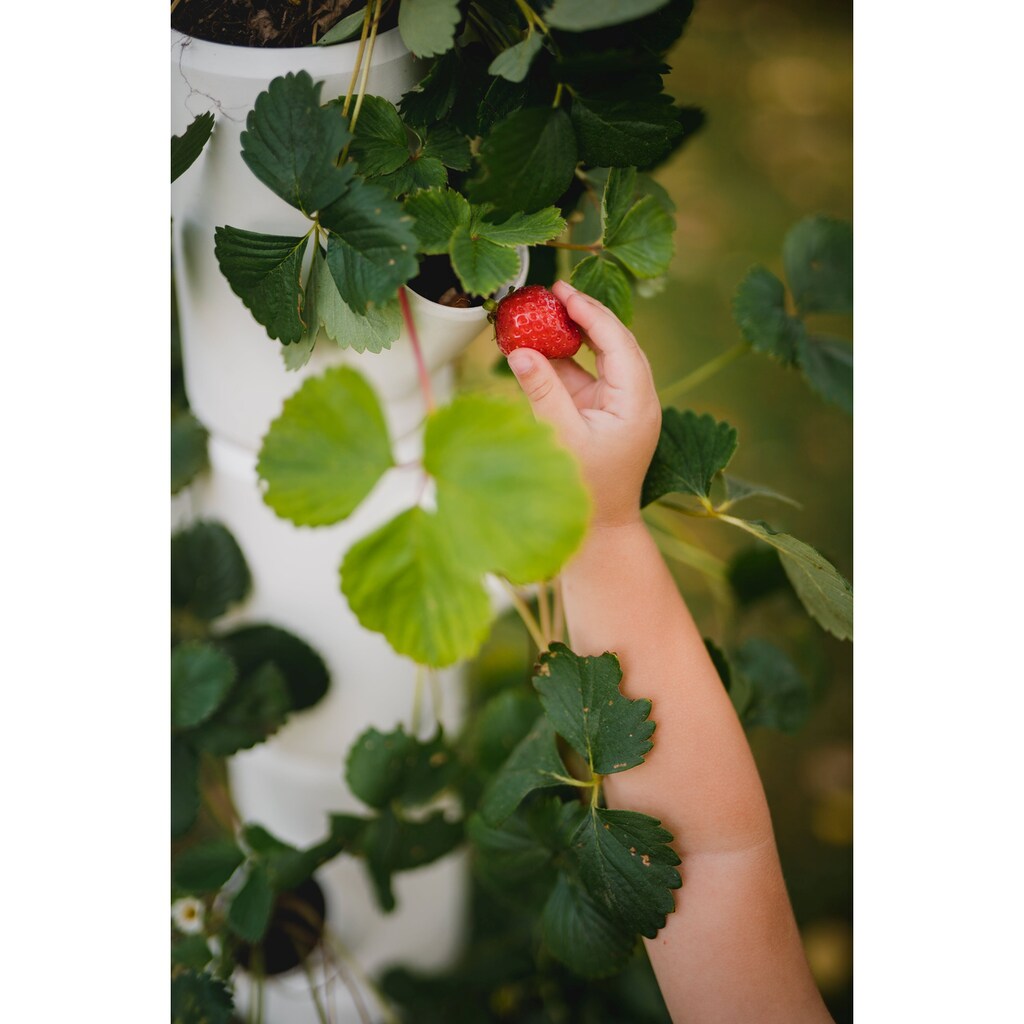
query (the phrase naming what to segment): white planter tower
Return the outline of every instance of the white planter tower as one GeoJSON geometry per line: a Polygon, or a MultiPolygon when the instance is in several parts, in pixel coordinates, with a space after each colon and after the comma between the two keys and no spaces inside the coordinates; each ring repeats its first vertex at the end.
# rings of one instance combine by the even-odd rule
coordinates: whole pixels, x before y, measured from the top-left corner
{"type": "MultiPolygon", "coordinates": [[[[425,409],[410,344],[404,333],[387,352],[361,355],[321,342],[302,371],[286,372],[278,343],[255,321],[221,274],[214,253],[214,227],[225,224],[273,234],[304,234],[309,222],[257,180],[241,160],[240,134],[257,97],[277,75],[304,70],[323,84],[322,100],[346,94],[358,44],[276,50],[226,46],[172,34],[172,134],[181,134],[195,116],[208,110],[216,115],[215,131],[199,159],[172,187],[173,241],[186,388],[193,411],[209,432],[210,470],[191,487],[192,516],[221,520],[237,539],[251,569],[254,590],[233,623],[263,621],[283,626],[311,644],[326,661],[332,680],[328,695],[315,707],[297,714],[268,742],[232,758],[229,771],[239,813],[296,846],[322,839],[330,811],[365,811],[344,785],[342,759],[356,737],[371,724],[385,731],[410,720],[417,670],[412,662],[395,654],[381,636],[361,628],[339,592],[338,568],[347,547],[416,500],[419,474],[392,469],[350,519],[331,528],[295,528],[262,503],[254,466],[261,440],[284,401],[306,378],[340,362],[354,365],[368,378],[381,400],[399,463],[418,457],[425,409]]],[[[427,970],[449,964],[459,949],[466,909],[467,879],[465,860],[457,855],[394,879],[398,908],[388,916],[378,912],[363,865],[343,854],[316,874],[326,896],[328,925],[368,973],[396,962],[427,970]]],[[[451,360],[487,327],[484,310],[445,308],[406,290],[437,399],[444,402],[454,386],[451,360]]],[[[377,37],[367,91],[395,102],[422,74],[395,30],[377,37]]],[[[268,983],[263,995],[267,1024],[313,1024],[317,1019],[304,972],[298,970],[268,983]]],[[[455,669],[442,672],[442,720],[449,730],[459,722],[463,672],[455,669]]],[[[330,985],[333,1021],[356,1022],[359,1018],[342,984],[330,985]]],[[[526,253],[521,251],[518,286],[526,279],[526,253]]],[[[244,1011],[246,981],[239,977],[238,994],[244,1011]]]]}

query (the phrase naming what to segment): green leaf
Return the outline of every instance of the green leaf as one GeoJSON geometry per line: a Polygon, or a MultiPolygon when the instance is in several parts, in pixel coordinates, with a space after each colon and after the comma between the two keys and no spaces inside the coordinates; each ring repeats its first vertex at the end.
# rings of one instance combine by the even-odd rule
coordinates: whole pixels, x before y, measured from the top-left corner
{"type": "Polygon", "coordinates": [[[783,566],[796,592],[809,614],[825,629],[840,639],[853,639],[853,598],[851,586],[834,567],[812,547],[787,534],[777,532],[764,522],[744,520],[722,515],[723,520],[739,527],[767,542],[777,549],[783,566]]]}
{"type": "Polygon", "coordinates": [[[234,1006],[231,993],[224,982],[206,973],[186,970],[172,977],[171,988],[171,1024],[229,1024],[233,1020],[234,1006]]]}
{"type": "Polygon", "coordinates": [[[498,223],[494,222],[491,213],[476,219],[473,230],[492,242],[507,246],[530,245],[542,243],[558,236],[565,230],[565,221],[556,207],[551,206],[530,214],[515,213],[498,223]]]}
{"type": "Polygon", "coordinates": [[[242,159],[258,179],[288,203],[309,215],[331,204],[345,192],[354,174],[352,166],[336,166],[337,157],[351,136],[339,107],[333,104],[320,106],[321,82],[314,83],[306,71],[277,78],[258,96],[241,135],[242,159]]]}
{"type": "Polygon", "coordinates": [[[222,615],[231,604],[243,600],[249,593],[251,577],[242,552],[234,538],[224,526],[217,522],[199,521],[171,537],[171,603],[173,608],[186,611],[207,622],[222,615]]]}
{"type": "Polygon", "coordinates": [[[198,754],[188,743],[177,737],[172,737],[171,743],[171,837],[179,837],[189,830],[197,817],[200,804],[198,754]]]}
{"type": "Polygon", "coordinates": [[[265,933],[269,924],[274,903],[274,895],[266,869],[258,864],[253,864],[243,886],[235,896],[230,905],[228,913],[228,925],[233,932],[245,941],[254,944],[259,942],[265,933]]]}
{"type": "Polygon", "coordinates": [[[356,313],[363,313],[370,302],[384,303],[394,299],[398,288],[416,274],[418,266],[416,258],[417,239],[401,206],[381,186],[365,184],[357,178],[347,193],[337,202],[320,213],[321,223],[330,230],[326,260],[343,299],[356,313]]]}
{"type": "Polygon", "coordinates": [[[670,0],[630,0],[629,4],[619,0],[556,0],[544,16],[548,26],[572,32],[582,32],[634,20],[664,6],[670,0]]]}
{"type": "Polygon", "coordinates": [[[171,493],[176,494],[189,484],[199,472],[207,466],[207,432],[191,412],[185,411],[173,417],[171,423],[171,493]]]}
{"type": "Polygon", "coordinates": [[[570,276],[570,282],[573,286],[600,301],[614,313],[627,325],[631,322],[633,313],[633,299],[631,286],[623,270],[612,261],[596,255],[587,257],[575,265],[570,276]]]}
{"type": "Polygon", "coordinates": [[[398,106],[402,116],[407,124],[418,127],[431,126],[443,121],[452,109],[463,80],[459,50],[455,48],[449,51],[435,61],[427,73],[415,87],[401,97],[398,106]]]}
{"type": "Polygon", "coordinates": [[[604,241],[606,251],[617,258],[638,278],[651,278],[661,276],[667,272],[674,250],[673,238],[674,220],[657,201],[653,196],[645,196],[633,205],[612,232],[607,232],[604,241]]]}
{"type": "Polygon", "coordinates": [[[406,511],[354,545],[346,555],[341,568],[341,588],[354,614],[365,628],[383,633],[394,650],[420,663],[439,668],[475,654],[488,633],[491,617],[490,601],[479,579],[469,574],[463,562],[454,556],[435,516],[418,507],[406,511]]]}
{"type": "Polygon", "coordinates": [[[360,34],[363,23],[365,19],[366,6],[346,16],[339,21],[318,40],[316,45],[328,46],[344,42],[360,34]]]}
{"type": "Polygon", "coordinates": [[[171,949],[171,959],[172,965],[180,964],[200,972],[211,960],[213,955],[207,943],[205,936],[200,934],[193,934],[182,937],[173,943],[171,949]]]}
{"type": "Polygon", "coordinates": [[[715,473],[725,470],[737,446],[737,431],[726,422],[717,422],[709,413],[698,416],[690,410],[683,412],[673,408],[665,408],[663,412],[662,426],[657,447],[644,481],[641,502],[643,507],[668,493],[679,492],[707,500],[715,473]]]}
{"type": "Polygon", "coordinates": [[[272,422],[261,448],[256,471],[265,483],[264,501],[280,516],[298,525],[327,525],[346,518],[359,506],[393,462],[385,418],[374,391],[359,373],[348,367],[333,367],[318,377],[309,378],[284,404],[281,414],[272,422]]]}
{"type": "Polygon", "coordinates": [[[451,263],[464,289],[468,293],[486,297],[514,279],[520,268],[519,256],[515,250],[493,242],[485,237],[471,236],[469,228],[460,225],[452,236],[450,252],[451,263]]]}
{"type": "MultiPolygon", "coordinates": [[[[550,845],[541,840],[531,818],[518,814],[508,818],[500,828],[491,827],[478,812],[467,819],[467,835],[474,848],[474,865],[479,875],[497,887],[507,887],[534,877],[552,861],[554,853],[550,845]]],[[[562,805],[554,798],[555,812],[562,805]]]]}
{"type": "Polygon", "coordinates": [[[679,111],[667,94],[659,93],[647,97],[585,98],[578,96],[574,98],[571,113],[581,160],[590,165],[605,167],[649,167],[667,156],[684,133],[679,111]]]}
{"type": "Polygon", "coordinates": [[[170,145],[171,155],[171,179],[172,183],[186,171],[198,157],[211,135],[214,125],[214,116],[212,112],[207,112],[197,116],[181,136],[172,136],[170,145]]]}
{"type": "Polygon", "coordinates": [[[809,685],[793,662],[781,649],[763,639],[751,638],[730,655],[733,676],[742,678],[751,694],[740,714],[745,727],[760,726],[777,729],[786,733],[795,733],[805,724],[811,709],[811,693],[809,685]]]}
{"type": "Polygon", "coordinates": [[[797,360],[810,387],[825,400],[838,406],[850,415],[853,410],[853,352],[849,343],[823,336],[802,334],[797,345],[797,360]]]}
{"type": "Polygon", "coordinates": [[[358,163],[360,173],[365,177],[388,173],[396,170],[408,161],[410,156],[408,135],[396,108],[387,100],[380,96],[365,95],[363,101],[349,153],[358,163]]]}
{"type": "Polygon", "coordinates": [[[783,260],[786,277],[800,313],[820,312],[837,313],[850,313],[853,308],[853,232],[850,223],[822,216],[804,218],[789,230],[783,244],[783,260]]]}
{"type": "Polygon", "coordinates": [[[789,590],[790,586],[786,572],[783,568],[777,550],[759,543],[739,550],[728,563],[727,576],[732,591],[741,607],[750,606],[762,598],[782,590],[789,590]]]}
{"type": "Polygon", "coordinates": [[[543,911],[541,920],[544,942],[551,954],[582,977],[597,979],[614,973],[621,968],[634,949],[635,937],[631,932],[625,931],[609,918],[578,881],[562,870],[543,911]]]}
{"type": "Polygon", "coordinates": [[[557,751],[554,725],[545,717],[541,717],[523,740],[518,744],[501,769],[488,786],[482,798],[479,810],[486,823],[492,826],[498,826],[515,811],[527,794],[537,789],[566,785],[567,771],[557,751]]]}
{"type": "Polygon", "coordinates": [[[542,710],[538,699],[533,693],[512,689],[500,693],[488,702],[474,722],[470,740],[472,754],[482,771],[489,774],[499,769],[513,749],[529,732],[542,710]]]}
{"type": "Polygon", "coordinates": [[[741,501],[754,497],[764,497],[783,502],[797,508],[802,507],[799,502],[775,490],[762,485],[744,480],[729,474],[722,474],[721,478],[725,487],[725,499],[716,505],[717,511],[724,511],[741,501]]]}
{"type": "Polygon", "coordinates": [[[308,848],[300,850],[281,841],[259,825],[248,824],[243,831],[243,838],[253,852],[253,856],[265,871],[270,885],[274,892],[287,892],[296,888],[313,875],[318,868],[348,847],[354,846],[354,838],[360,833],[365,822],[356,818],[360,823],[355,831],[332,828],[330,834],[322,841],[308,848]]]}
{"type": "Polygon", "coordinates": [[[439,159],[420,155],[410,160],[393,172],[375,177],[373,181],[387,190],[388,194],[397,199],[402,196],[417,192],[422,189],[441,188],[447,185],[448,176],[444,166],[439,159]]]}
{"type": "Polygon", "coordinates": [[[762,267],[753,267],[739,286],[733,301],[733,316],[743,336],[755,350],[763,352],[790,366],[795,361],[798,343],[804,332],[803,324],[799,320],[788,315],[785,310],[785,293],[783,284],[774,274],[762,267]]]}
{"type": "Polygon", "coordinates": [[[589,517],[589,499],[575,458],[558,444],[551,426],[535,420],[527,404],[476,395],[463,395],[428,417],[424,439],[424,468],[436,479],[438,520],[449,535],[463,567],[498,572],[519,584],[553,577],[582,541],[589,517]]]}
{"type": "Polygon", "coordinates": [[[532,27],[526,37],[521,41],[501,52],[489,65],[488,71],[491,75],[501,77],[513,82],[522,82],[528,73],[534,58],[542,47],[543,40],[539,33],[533,32],[532,27]]]}
{"type": "Polygon", "coordinates": [[[353,793],[368,806],[380,809],[389,804],[401,791],[405,781],[410,750],[415,739],[406,734],[401,725],[389,733],[383,733],[372,727],[360,735],[348,753],[346,764],[346,780],[353,793]]]}
{"type": "Polygon", "coordinates": [[[302,237],[267,235],[225,226],[215,229],[215,254],[221,270],[235,294],[239,296],[258,322],[265,327],[269,336],[286,344],[300,341],[306,326],[301,314],[301,267],[309,236],[302,237]]]}
{"type": "Polygon", "coordinates": [[[236,667],[228,656],[211,645],[195,641],[190,641],[174,647],[171,657],[171,720],[173,729],[189,729],[208,719],[224,700],[236,680],[236,667]]]}
{"type": "Polygon", "coordinates": [[[649,720],[651,701],[646,699],[629,699],[619,691],[622,674],[617,657],[609,652],[597,657],[580,657],[563,644],[555,642],[541,656],[533,681],[547,716],[557,731],[587,763],[592,772],[604,775],[620,772],[641,764],[653,744],[649,738],[655,730],[655,723],[649,720]]]}
{"type": "Polygon", "coordinates": [[[467,183],[468,195],[474,203],[492,202],[499,210],[511,212],[531,212],[555,203],[571,184],[577,162],[576,143],[571,121],[564,110],[544,107],[533,107],[516,111],[497,124],[483,141],[479,150],[480,172],[467,183]]]}
{"type": "Polygon", "coordinates": [[[636,812],[594,808],[586,813],[571,840],[581,878],[590,896],[608,916],[631,934],[638,932],[652,939],[664,924],[666,916],[675,906],[670,890],[678,888],[683,884],[675,867],[681,861],[668,844],[673,838],[657,819],[636,812]]]}
{"type": "Polygon", "coordinates": [[[172,868],[172,881],[178,889],[197,894],[202,894],[219,889],[244,861],[244,853],[233,840],[217,840],[190,847],[177,857],[172,868]]]}
{"type": "Polygon", "coordinates": [[[272,662],[266,662],[239,680],[226,701],[213,717],[191,733],[190,738],[199,748],[214,755],[224,757],[243,749],[248,749],[263,741],[283,724],[291,707],[289,691],[283,672],[272,662]]]}
{"type": "Polygon", "coordinates": [[[410,51],[418,57],[430,56],[444,53],[453,47],[456,27],[461,19],[457,0],[402,0],[399,10],[398,27],[403,41],[410,51]]]}
{"type": "Polygon", "coordinates": [[[454,232],[461,227],[469,228],[471,213],[469,203],[461,194],[449,189],[429,189],[414,193],[405,199],[404,208],[415,220],[413,229],[419,241],[419,247],[423,253],[434,255],[448,252],[454,232]]]}
{"type": "MultiPolygon", "coordinates": [[[[613,235],[619,228],[626,214],[639,197],[637,193],[637,173],[635,167],[612,167],[606,174],[601,205],[602,227],[603,236],[613,235]]],[[[587,175],[596,185],[600,179],[594,171],[588,171],[587,175]]]]}
{"type": "Polygon", "coordinates": [[[414,740],[407,755],[407,769],[402,788],[397,798],[402,807],[416,807],[425,804],[454,782],[460,770],[459,761],[444,736],[443,731],[439,725],[433,737],[426,741],[414,740]]]}
{"type": "Polygon", "coordinates": [[[230,655],[243,679],[267,662],[272,662],[283,674],[288,690],[291,710],[301,710],[316,704],[325,694],[329,685],[329,675],[325,663],[317,652],[297,636],[276,626],[263,624],[250,624],[216,637],[215,642],[230,655]]]}
{"type": "Polygon", "coordinates": [[[421,153],[421,159],[437,159],[446,167],[465,171],[470,169],[472,160],[470,140],[453,125],[442,123],[431,127],[427,133],[421,153]]]}

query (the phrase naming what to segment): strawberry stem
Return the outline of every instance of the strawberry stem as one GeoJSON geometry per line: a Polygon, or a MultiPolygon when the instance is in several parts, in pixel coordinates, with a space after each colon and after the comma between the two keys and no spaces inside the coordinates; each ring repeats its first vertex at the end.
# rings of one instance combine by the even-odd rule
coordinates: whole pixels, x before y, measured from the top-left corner
{"type": "Polygon", "coordinates": [[[409,334],[417,366],[421,390],[423,394],[428,413],[433,411],[435,407],[430,376],[425,363],[414,321],[404,287],[399,287],[398,295],[404,321],[409,334]]]}

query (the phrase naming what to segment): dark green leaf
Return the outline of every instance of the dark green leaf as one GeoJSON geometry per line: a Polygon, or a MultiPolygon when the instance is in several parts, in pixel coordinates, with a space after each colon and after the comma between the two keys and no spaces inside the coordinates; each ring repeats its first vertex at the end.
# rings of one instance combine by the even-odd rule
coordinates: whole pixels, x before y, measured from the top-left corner
{"type": "Polygon", "coordinates": [[[417,506],[403,513],[357,543],[348,551],[341,568],[341,587],[354,614],[365,628],[383,633],[394,650],[422,664],[441,667],[474,655],[487,635],[491,618],[490,602],[480,580],[456,559],[436,517],[417,506]]]}
{"type": "Polygon", "coordinates": [[[189,729],[208,719],[224,700],[236,680],[236,668],[230,657],[211,645],[191,640],[173,648],[171,660],[171,723],[175,729],[189,729]]]}
{"type": "Polygon", "coordinates": [[[293,890],[313,875],[316,869],[348,847],[354,845],[354,840],[366,823],[359,819],[358,827],[350,832],[344,829],[334,830],[322,841],[308,848],[300,850],[281,841],[260,826],[251,824],[244,829],[243,836],[258,862],[264,867],[271,887],[277,893],[293,890]]]}
{"type": "Polygon", "coordinates": [[[394,299],[398,288],[417,273],[416,254],[417,240],[400,204],[395,201],[385,189],[356,179],[347,193],[338,201],[320,212],[321,223],[331,231],[327,253],[327,262],[342,298],[355,312],[364,313],[368,302],[384,303],[394,299]]]}
{"type": "Polygon", "coordinates": [[[757,545],[739,550],[729,562],[727,573],[730,586],[740,605],[746,607],[764,597],[783,589],[789,589],[788,578],[775,549],[764,545],[757,545]]]}
{"type": "Polygon", "coordinates": [[[797,319],[788,315],[785,310],[785,293],[783,284],[774,274],[762,267],[754,267],[739,285],[733,301],[733,316],[743,336],[756,350],[766,353],[787,365],[795,362],[798,342],[804,332],[803,324],[797,319]]]}
{"type": "Polygon", "coordinates": [[[266,662],[239,680],[224,704],[212,718],[190,734],[192,741],[201,749],[217,756],[226,756],[251,747],[263,741],[283,724],[291,707],[289,689],[284,675],[273,662],[266,662]]]}
{"type": "Polygon", "coordinates": [[[557,731],[586,761],[592,772],[604,775],[620,772],[639,765],[653,745],[649,738],[655,730],[655,723],[649,720],[651,701],[644,699],[631,700],[619,691],[622,675],[618,660],[614,654],[606,653],[598,657],[579,657],[563,644],[555,642],[541,657],[533,681],[547,716],[557,731]]]}
{"type": "Polygon", "coordinates": [[[631,21],[658,9],[666,4],[669,0],[631,0],[627,3],[617,0],[557,0],[545,14],[545,21],[549,26],[571,32],[581,32],[631,21]]]}
{"type": "Polygon", "coordinates": [[[178,494],[207,464],[207,431],[191,413],[186,411],[173,417],[171,423],[171,494],[178,494]]]}
{"type": "Polygon", "coordinates": [[[469,197],[476,203],[491,202],[498,209],[509,212],[533,212],[556,202],[571,184],[577,161],[575,135],[568,115],[561,109],[532,107],[516,111],[494,127],[480,145],[480,173],[467,183],[469,197]]]}
{"type": "Polygon", "coordinates": [[[631,207],[614,230],[606,233],[604,243],[606,250],[620,261],[638,278],[654,278],[666,273],[674,251],[673,234],[675,224],[673,219],[653,196],[645,196],[631,207]]]}
{"type": "Polygon", "coordinates": [[[433,125],[444,120],[454,104],[462,77],[458,49],[452,49],[435,61],[426,75],[413,89],[403,95],[398,104],[403,119],[410,125],[417,127],[433,125]]]}
{"type": "Polygon", "coordinates": [[[530,732],[517,746],[485,792],[479,809],[485,822],[496,827],[513,813],[528,793],[537,789],[565,785],[568,773],[557,751],[554,728],[547,718],[541,717],[530,732]]]}
{"type": "Polygon", "coordinates": [[[424,467],[436,479],[438,519],[458,551],[462,566],[483,571],[498,571],[517,584],[552,578],[581,542],[589,517],[589,501],[575,458],[558,444],[550,426],[535,420],[527,404],[476,395],[463,395],[428,418],[424,441],[424,467]],[[509,495],[515,495],[514,515],[509,514],[509,495]]]}
{"type": "Polygon", "coordinates": [[[172,737],[171,744],[171,835],[176,838],[187,832],[196,819],[200,805],[198,756],[193,748],[180,738],[172,737]]]}
{"type": "Polygon", "coordinates": [[[241,135],[242,158],[258,179],[288,203],[309,215],[331,204],[343,194],[353,176],[353,167],[346,165],[338,167],[335,162],[351,136],[339,107],[332,104],[320,106],[321,82],[314,83],[306,71],[277,78],[258,96],[241,135]]]}
{"type": "Polygon", "coordinates": [[[224,982],[205,973],[187,970],[174,976],[171,983],[171,1024],[229,1024],[233,1020],[234,1006],[231,994],[224,982]]]}
{"type": "Polygon", "coordinates": [[[230,605],[245,598],[249,592],[251,577],[243,555],[234,538],[224,526],[217,522],[201,521],[171,536],[171,602],[174,609],[185,610],[206,622],[224,614],[230,605]]]}
{"type": "Polygon", "coordinates": [[[743,724],[748,727],[762,726],[790,733],[798,731],[806,721],[811,709],[811,694],[809,685],[791,659],[779,648],[764,640],[753,638],[731,653],[731,662],[734,676],[743,677],[747,682],[751,695],[741,713],[743,724]]]}
{"type": "Polygon", "coordinates": [[[411,194],[422,189],[439,188],[447,186],[448,176],[444,166],[438,158],[422,156],[413,158],[393,172],[381,175],[373,179],[374,183],[386,189],[389,195],[397,199],[405,195],[411,194]]]}
{"type": "Polygon", "coordinates": [[[664,924],[666,915],[674,910],[674,900],[670,891],[681,886],[681,879],[674,866],[681,862],[668,843],[672,840],[671,834],[661,827],[658,820],[637,812],[592,808],[585,816],[571,839],[581,878],[589,894],[603,911],[631,934],[638,932],[651,939],[664,924]]]}
{"type": "Polygon", "coordinates": [[[602,236],[613,236],[619,228],[626,214],[637,200],[637,173],[634,167],[613,167],[600,176],[596,171],[588,171],[587,176],[596,187],[600,187],[600,179],[604,176],[604,184],[601,203],[602,236]]]}
{"type": "Polygon", "coordinates": [[[229,653],[243,678],[266,662],[273,662],[282,673],[288,686],[291,710],[299,710],[312,706],[322,698],[328,689],[329,679],[327,668],[319,654],[297,636],[273,625],[255,624],[244,626],[216,638],[216,643],[229,653]]]}
{"type": "Polygon", "coordinates": [[[258,322],[265,327],[269,336],[280,340],[286,345],[300,340],[306,327],[301,311],[300,273],[308,237],[266,235],[226,226],[215,228],[215,254],[221,270],[235,294],[239,296],[258,322]]]}
{"type": "Polygon", "coordinates": [[[212,953],[204,936],[199,933],[180,937],[171,947],[171,959],[172,965],[180,964],[200,972],[212,960],[212,953]]]}
{"type": "Polygon", "coordinates": [[[172,136],[170,145],[171,155],[171,179],[172,183],[191,166],[198,157],[212,133],[215,118],[212,112],[207,112],[197,116],[181,136],[172,136]]]}
{"type": "Polygon", "coordinates": [[[853,410],[853,352],[849,343],[822,336],[802,334],[798,342],[797,359],[809,386],[824,399],[838,406],[850,415],[853,410]]]}
{"type": "Polygon", "coordinates": [[[715,474],[725,469],[737,447],[737,431],[726,422],[717,422],[709,413],[698,416],[692,411],[682,412],[673,408],[665,408],[663,412],[662,426],[657,448],[644,481],[641,504],[646,505],[669,493],[678,492],[707,499],[715,474]]]}
{"type": "Polygon", "coordinates": [[[406,776],[398,800],[404,807],[415,807],[425,804],[454,781],[459,771],[459,761],[444,736],[442,729],[438,726],[436,733],[429,741],[414,740],[409,750],[406,776]]]}
{"type": "Polygon", "coordinates": [[[470,169],[472,160],[470,144],[470,140],[455,127],[444,122],[431,127],[426,136],[421,155],[422,159],[434,158],[440,161],[444,166],[464,171],[470,169]]]}
{"type": "Polygon", "coordinates": [[[633,313],[633,298],[630,283],[622,269],[611,260],[598,256],[589,256],[574,266],[569,282],[576,288],[603,303],[627,325],[631,322],[633,313]]]}
{"type": "Polygon", "coordinates": [[[406,734],[401,725],[389,733],[383,733],[372,727],[360,735],[350,750],[346,760],[346,780],[353,793],[366,804],[377,809],[387,806],[402,790],[406,777],[410,751],[415,739],[406,734]]]}
{"type": "Polygon", "coordinates": [[[534,694],[516,689],[504,691],[489,701],[475,721],[471,740],[474,757],[485,772],[495,772],[507,758],[516,745],[527,735],[542,710],[538,700],[534,694]]]}
{"type": "Polygon", "coordinates": [[[413,229],[418,239],[421,251],[427,254],[439,254],[448,252],[454,233],[461,227],[469,227],[471,216],[470,204],[459,193],[449,189],[428,189],[409,195],[404,204],[405,210],[415,219],[413,229]]]}
{"type": "Polygon", "coordinates": [[[388,173],[396,170],[408,161],[410,156],[408,136],[397,110],[388,100],[378,96],[365,95],[363,101],[349,153],[358,163],[360,173],[365,177],[388,173]]]}
{"type": "Polygon", "coordinates": [[[515,250],[493,242],[487,238],[472,236],[468,227],[460,226],[455,231],[451,239],[450,248],[451,263],[466,293],[487,297],[515,278],[520,268],[519,255],[515,250]]]}
{"type": "MultiPolygon", "coordinates": [[[[499,887],[515,886],[538,874],[552,861],[554,854],[550,845],[538,838],[534,824],[525,816],[519,813],[507,819],[500,828],[491,827],[479,814],[474,814],[467,820],[467,835],[474,848],[474,865],[479,875],[499,887]]],[[[561,801],[552,801],[556,813],[561,801]]]]}
{"type": "Polygon", "coordinates": [[[501,52],[491,63],[488,70],[491,75],[499,76],[513,82],[522,82],[528,73],[534,58],[541,49],[543,41],[541,35],[531,30],[528,35],[521,41],[501,52]]]}
{"type": "Polygon", "coordinates": [[[278,515],[300,525],[327,525],[346,518],[359,506],[393,462],[385,419],[376,395],[363,376],[349,367],[333,367],[318,377],[309,378],[285,402],[281,413],[272,423],[260,450],[257,472],[266,485],[264,500],[278,515]]]}
{"type": "Polygon", "coordinates": [[[542,922],[544,942],[550,952],[579,975],[588,978],[604,977],[619,970],[634,948],[635,936],[612,921],[575,878],[562,870],[543,911],[542,922]]]}
{"type": "Polygon", "coordinates": [[[266,869],[258,864],[253,864],[243,886],[235,896],[230,905],[228,913],[228,924],[232,931],[245,941],[254,944],[261,940],[269,924],[274,902],[274,895],[266,869]]]}
{"type": "Polygon", "coordinates": [[[451,49],[460,17],[457,0],[403,0],[399,9],[398,26],[403,42],[414,55],[421,57],[441,54],[451,49]]]}
{"type": "Polygon", "coordinates": [[[822,216],[802,219],[788,232],[783,244],[783,260],[787,279],[798,309],[802,313],[820,312],[839,313],[851,313],[853,306],[853,231],[849,223],[822,216]]]}
{"type": "Polygon", "coordinates": [[[219,840],[191,847],[182,853],[173,864],[172,877],[175,886],[184,891],[201,894],[219,889],[243,862],[244,854],[234,841],[219,840]]]}
{"type": "Polygon", "coordinates": [[[558,236],[565,230],[565,221],[556,207],[551,206],[530,214],[515,213],[496,223],[491,213],[474,219],[473,230],[492,242],[507,246],[530,245],[542,243],[558,236]]]}
{"type": "Polygon", "coordinates": [[[345,16],[334,25],[322,37],[317,40],[317,45],[326,46],[344,42],[360,34],[366,15],[366,5],[360,9],[345,16]]]}
{"type": "Polygon", "coordinates": [[[680,112],[668,95],[661,93],[639,98],[630,97],[608,98],[574,98],[571,111],[581,161],[590,165],[604,167],[649,167],[666,157],[683,134],[680,112]]]}

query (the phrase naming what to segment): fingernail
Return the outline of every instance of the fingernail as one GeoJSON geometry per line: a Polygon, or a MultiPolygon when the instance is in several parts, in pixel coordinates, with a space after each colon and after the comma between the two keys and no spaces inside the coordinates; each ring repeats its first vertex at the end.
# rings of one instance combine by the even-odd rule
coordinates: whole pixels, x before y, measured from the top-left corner
{"type": "Polygon", "coordinates": [[[517,378],[529,372],[533,364],[533,358],[528,349],[518,348],[509,353],[507,360],[510,367],[517,378]]]}
{"type": "Polygon", "coordinates": [[[571,292],[575,294],[578,290],[568,282],[564,280],[559,279],[558,283],[560,284],[571,292]]]}

